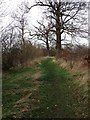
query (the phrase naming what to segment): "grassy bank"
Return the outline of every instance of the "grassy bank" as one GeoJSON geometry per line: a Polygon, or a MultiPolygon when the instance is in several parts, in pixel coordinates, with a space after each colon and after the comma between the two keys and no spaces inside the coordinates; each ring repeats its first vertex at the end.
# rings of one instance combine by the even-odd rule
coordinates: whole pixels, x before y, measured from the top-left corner
{"type": "Polygon", "coordinates": [[[87,117],[87,93],[88,92],[84,91],[84,86],[79,86],[75,81],[67,70],[63,68],[58,66],[55,62],[54,63],[50,57],[49,59],[45,60],[44,59],[41,63],[42,74],[41,81],[43,81],[42,85],[40,87],[39,92],[41,97],[40,101],[40,105],[39,109],[33,110],[33,117],[40,117],[44,118],[48,117],[53,118],[70,118],[87,117]]]}
{"type": "Polygon", "coordinates": [[[33,66],[29,68],[24,68],[20,69],[12,70],[9,71],[4,73],[3,75],[3,79],[2,83],[4,84],[2,84],[3,90],[3,94],[2,98],[3,102],[3,117],[11,116],[18,117],[23,116],[23,112],[28,111],[30,111],[29,102],[29,100],[28,99],[32,92],[32,91],[36,85],[36,82],[35,84],[32,78],[32,75],[36,73],[37,71],[36,67],[33,66]]]}
{"type": "Polygon", "coordinates": [[[26,68],[8,71],[8,72],[3,74],[3,117],[13,117],[18,118],[20,117],[37,118],[83,118],[87,117],[88,113],[87,104],[88,95],[87,97],[87,90],[86,92],[84,88],[85,86],[84,85],[80,86],[79,85],[76,81],[77,81],[71,74],[71,73],[62,67],[59,67],[55,62],[54,63],[52,58],[48,58],[44,60],[43,60],[39,63],[36,64],[29,68],[26,68]]]}

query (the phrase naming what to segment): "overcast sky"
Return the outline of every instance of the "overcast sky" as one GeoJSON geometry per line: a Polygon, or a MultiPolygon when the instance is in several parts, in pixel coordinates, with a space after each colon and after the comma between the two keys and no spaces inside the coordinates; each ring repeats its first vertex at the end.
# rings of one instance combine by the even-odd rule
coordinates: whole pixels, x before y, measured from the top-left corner
{"type": "MultiPolygon", "coordinates": [[[[2,19],[2,24],[7,25],[10,23],[10,14],[13,12],[11,11],[15,11],[16,7],[17,9],[19,4],[20,6],[21,2],[25,1],[29,1],[29,2],[31,6],[34,2],[34,0],[3,0],[5,1],[3,9],[5,9],[7,14],[7,16],[3,18],[2,19]]],[[[41,18],[41,12],[42,12],[41,8],[33,7],[35,8],[31,9],[29,16],[30,20],[30,24],[35,25],[37,20],[40,20],[41,18]]],[[[82,39],[81,42],[89,44],[88,43],[88,41],[86,40],[83,41],[82,39]]],[[[90,0],[86,0],[87,2],[90,1],[90,0]]],[[[79,0],[82,1],[86,1],[84,0],[79,0]]],[[[72,1],[70,0],[69,0],[67,1],[72,1]]],[[[78,0],[74,0],[76,1],[78,0]]]]}
{"type": "MultiPolygon", "coordinates": [[[[27,2],[25,1],[29,1],[30,5],[31,6],[34,2],[34,0],[3,0],[5,1],[3,9],[5,9],[3,10],[7,12],[5,14],[8,16],[2,17],[2,24],[6,25],[5,26],[9,24],[11,21],[10,20],[10,16],[12,13],[12,12],[16,10],[20,4],[24,1],[27,2]]],[[[30,24],[34,25],[38,22],[36,21],[41,19],[41,12],[42,14],[41,10],[42,12],[41,8],[35,7],[31,9],[29,13],[30,23],[30,24]]]]}

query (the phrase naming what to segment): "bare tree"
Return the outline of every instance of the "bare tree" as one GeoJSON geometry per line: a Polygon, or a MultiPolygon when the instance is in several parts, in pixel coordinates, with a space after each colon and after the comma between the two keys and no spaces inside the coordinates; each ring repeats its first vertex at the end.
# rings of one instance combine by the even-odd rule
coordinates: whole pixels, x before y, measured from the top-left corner
{"type": "Polygon", "coordinates": [[[36,29],[34,34],[33,35],[37,37],[37,39],[43,42],[43,44],[44,42],[47,50],[47,54],[49,57],[50,51],[50,47],[52,43],[54,40],[54,35],[51,30],[51,24],[50,26],[49,22],[47,26],[44,22],[44,20],[43,20],[39,22],[38,20],[39,27],[38,27],[35,26],[35,30],[36,29]]]}
{"type": "MultiPolygon", "coordinates": [[[[1,39],[2,45],[2,51],[8,51],[6,52],[10,51],[10,50],[13,46],[14,44],[19,43],[18,42],[17,38],[18,40],[17,32],[16,32],[14,27],[12,26],[8,26],[8,28],[7,28],[3,31],[2,31],[0,39],[1,39]]],[[[20,44],[18,44],[18,45],[19,45],[20,44]]]]}
{"type": "Polygon", "coordinates": [[[62,40],[61,36],[65,33],[72,35],[72,34],[76,36],[77,34],[80,35],[84,35],[82,34],[84,31],[84,34],[86,30],[83,29],[84,26],[86,21],[84,14],[85,12],[86,3],[84,2],[72,2],[74,1],[69,2],[58,0],[60,1],[52,0],[38,0],[35,2],[37,3],[28,9],[30,9],[35,6],[39,6],[43,7],[44,10],[45,8],[45,12],[44,12],[47,17],[47,20],[49,17],[49,19],[52,24],[53,29],[52,29],[53,31],[56,35],[56,43],[57,53],[61,53],[60,52],[62,49],[62,40]]]}
{"type": "Polygon", "coordinates": [[[19,38],[21,39],[21,43],[24,44],[25,44],[25,34],[29,33],[28,32],[27,25],[28,27],[27,16],[28,11],[27,8],[24,6],[29,3],[22,2],[18,9],[14,12],[12,13],[12,17],[14,20],[14,27],[16,27],[19,34],[19,38]]]}

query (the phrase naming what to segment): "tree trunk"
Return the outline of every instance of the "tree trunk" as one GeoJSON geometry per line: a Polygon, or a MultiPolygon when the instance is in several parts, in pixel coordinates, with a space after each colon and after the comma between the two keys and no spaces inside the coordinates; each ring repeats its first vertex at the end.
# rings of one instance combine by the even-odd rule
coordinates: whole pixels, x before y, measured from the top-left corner
{"type": "Polygon", "coordinates": [[[47,54],[49,57],[50,53],[49,48],[48,37],[46,38],[46,42],[47,54]]]}
{"type": "Polygon", "coordinates": [[[62,49],[61,44],[61,36],[60,31],[57,35],[56,33],[56,38],[57,36],[56,41],[56,46],[57,52],[56,56],[59,57],[61,57],[61,53],[62,49]]]}
{"type": "Polygon", "coordinates": [[[56,43],[57,55],[55,56],[60,57],[61,55],[61,46],[62,48],[61,43],[61,26],[60,15],[59,6],[57,6],[57,10],[56,15],[57,19],[56,20],[56,43]]]}
{"type": "Polygon", "coordinates": [[[22,43],[25,45],[24,33],[24,27],[22,25],[22,43]]]}
{"type": "Polygon", "coordinates": [[[61,35],[59,31],[56,35],[56,46],[57,52],[60,52],[61,50],[61,35]]]}

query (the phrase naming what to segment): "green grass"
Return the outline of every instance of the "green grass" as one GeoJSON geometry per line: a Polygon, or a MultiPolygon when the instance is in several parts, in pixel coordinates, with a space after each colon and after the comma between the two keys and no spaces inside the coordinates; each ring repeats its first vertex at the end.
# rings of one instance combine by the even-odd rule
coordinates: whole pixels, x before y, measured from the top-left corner
{"type": "MultiPolygon", "coordinates": [[[[46,59],[48,60],[43,60],[41,63],[42,74],[41,81],[43,81],[43,82],[40,88],[40,95],[42,96],[40,100],[40,105],[39,109],[33,110],[33,117],[44,118],[72,118],[83,117],[87,117],[87,105],[86,100],[87,102],[87,97],[88,96],[84,96],[84,91],[85,92],[83,88],[79,88],[77,87],[79,86],[74,83],[73,79],[69,72],[63,68],[60,68],[57,64],[52,61],[52,59],[46,59]],[[78,88],[78,91],[77,89],[77,93],[75,89],[78,88]],[[85,100],[83,100],[83,97],[85,97],[85,100]]],[[[85,94],[86,95],[87,95],[87,93],[85,94]]]]}
{"type": "MultiPolygon", "coordinates": [[[[14,108],[16,101],[17,101],[22,98],[25,94],[27,94],[29,90],[34,84],[32,82],[31,78],[31,74],[34,74],[35,73],[35,69],[31,68],[21,68],[23,69],[11,70],[9,71],[4,73],[3,76],[2,82],[2,86],[3,90],[2,89],[3,95],[2,93],[3,107],[3,116],[10,116],[13,112],[15,108],[14,108]],[[26,89],[27,89],[27,93],[23,91],[26,89]]],[[[14,111],[17,112],[19,111],[14,111]]]]}
{"type": "Polygon", "coordinates": [[[38,118],[83,118],[87,117],[88,114],[86,113],[88,112],[87,103],[88,96],[87,95],[87,91],[85,91],[85,87],[84,85],[80,86],[79,85],[76,81],[77,81],[75,77],[74,79],[70,72],[63,68],[58,66],[53,60],[52,58],[47,58],[49,59],[42,60],[41,63],[36,66],[33,66],[29,68],[15,69],[17,70],[11,70],[3,74],[3,82],[2,80],[3,86],[3,117],[14,117],[14,115],[17,119],[19,117],[38,118]],[[39,71],[41,71],[41,76],[38,80],[34,81],[33,80],[31,76],[38,72],[39,71]],[[26,100],[22,103],[16,104],[16,102],[20,100],[30,94],[32,95],[27,98],[24,99],[26,100]],[[36,89],[36,85],[39,85],[39,89],[36,89]],[[23,111],[23,110],[27,110],[28,111],[23,111]]]}

